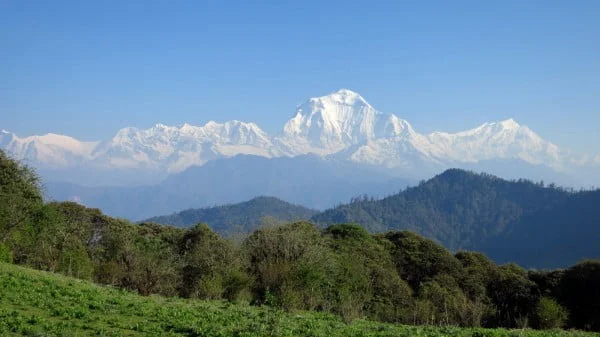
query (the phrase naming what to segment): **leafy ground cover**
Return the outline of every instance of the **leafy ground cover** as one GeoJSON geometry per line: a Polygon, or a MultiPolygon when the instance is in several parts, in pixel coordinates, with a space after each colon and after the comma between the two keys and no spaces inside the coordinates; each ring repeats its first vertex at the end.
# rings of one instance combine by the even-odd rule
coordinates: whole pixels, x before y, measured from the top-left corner
{"type": "Polygon", "coordinates": [[[600,336],[600,334],[558,330],[546,331],[490,329],[467,329],[452,327],[431,327],[394,325],[362,320],[347,325],[338,316],[313,312],[286,312],[266,307],[257,307],[220,301],[204,301],[154,296],[145,297],[126,291],[95,285],[89,282],[12,265],[0,263],[0,336],[240,336],[324,336],[328,337],[345,336],[487,336],[600,336]]]}

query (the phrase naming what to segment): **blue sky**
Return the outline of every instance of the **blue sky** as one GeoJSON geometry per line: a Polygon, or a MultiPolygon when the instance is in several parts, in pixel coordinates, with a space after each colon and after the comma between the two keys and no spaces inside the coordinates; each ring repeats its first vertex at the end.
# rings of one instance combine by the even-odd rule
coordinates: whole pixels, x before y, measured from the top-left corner
{"type": "Polygon", "coordinates": [[[473,127],[483,122],[513,117],[556,144],[580,151],[600,153],[600,1],[422,1],[411,3],[403,1],[293,1],[72,1],[36,1],[0,0],[0,127],[24,135],[52,132],[67,134],[86,140],[107,139],[124,126],[148,127],[159,122],[175,126],[184,122],[199,125],[209,120],[224,121],[232,119],[254,121],[269,132],[277,132],[305,98],[323,95],[343,87],[361,93],[377,109],[408,119],[420,133],[436,130],[455,131],[473,127]]]}

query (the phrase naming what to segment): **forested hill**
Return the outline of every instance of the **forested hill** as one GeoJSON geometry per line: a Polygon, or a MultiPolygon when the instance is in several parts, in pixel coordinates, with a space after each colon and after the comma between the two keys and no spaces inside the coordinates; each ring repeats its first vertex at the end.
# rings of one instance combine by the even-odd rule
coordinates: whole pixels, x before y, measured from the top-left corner
{"type": "Polygon", "coordinates": [[[362,198],[315,215],[312,220],[322,225],[337,223],[358,223],[373,232],[404,229],[411,230],[438,241],[451,250],[473,249],[486,251],[499,261],[514,261],[537,267],[560,266],[578,261],[583,257],[600,257],[600,248],[595,244],[587,242],[593,237],[600,238],[600,211],[596,208],[599,192],[570,192],[563,189],[523,180],[509,181],[486,174],[481,174],[455,169],[451,169],[425,182],[392,196],[379,200],[362,198]],[[550,259],[545,257],[546,252],[558,248],[562,255],[560,259],[550,259]],[[535,247],[535,252],[525,252],[535,247]]]}
{"type": "Polygon", "coordinates": [[[549,209],[524,217],[510,230],[496,240],[490,240],[481,248],[497,262],[517,261],[521,265],[552,268],[557,267],[563,267],[585,258],[591,259],[600,257],[600,194],[600,190],[576,193],[569,197],[567,201],[549,209]]]}
{"type": "Polygon", "coordinates": [[[261,196],[242,203],[233,204],[208,208],[192,209],[185,210],[171,215],[153,217],[143,222],[151,222],[172,225],[180,227],[188,227],[198,223],[206,223],[215,231],[221,233],[230,233],[236,231],[245,232],[249,232],[268,222],[283,223],[310,219],[317,211],[301,206],[289,203],[274,197],[269,197],[261,196]]]}

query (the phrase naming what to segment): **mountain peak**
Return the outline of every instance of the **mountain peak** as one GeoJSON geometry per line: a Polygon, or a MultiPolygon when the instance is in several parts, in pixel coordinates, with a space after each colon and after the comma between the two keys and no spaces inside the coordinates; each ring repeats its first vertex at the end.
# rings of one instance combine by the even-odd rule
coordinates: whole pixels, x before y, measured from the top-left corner
{"type": "Polygon", "coordinates": [[[333,95],[337,95],[351,97],[361,97],[359,96],[361,95],[354,91],[349,89],[342,88],[338,90],[335,92],[331,94],[333,95]]]}
{"type": "MultiPolygon", "coordinates": [[[[509,130],[517,130],[522,127],[519,123],[512,118],[496,122],[487,122],[482,124],[476,128],[456,133],[456,135],[471,135],[489,131],[490,130],[494,130],[495,132],[509,130]]],[[[442,132],[435,132],[432,134],[444,134],[449,135],[448,133],[442,132]]]]}
{"type": "Polygon", "coordinates": [[[186,122],[185,121],[182,125],[181,123],[180,129],[193,128],[194,126],[186,122]]]}
{"type": "Polygon", "coordinates": [[[516,129],[520,127],[521,125],[512,118],[510,118],[503,121],[497,123],[500,125],[505,129],[516,129]]]}
{"type": "Polygon", "coordinates": [[[161,123],[158,123],[153,126],[153,129],[157,129],[157,130],[161,129],[165,129],[172,128],[166,125],[161,123]]]}
{"type": "Polygon", "coordinates": [[[315,153],[322,155],[327,155],[335,153],[341,150],[377,139],[401,136],[412,136],[414,132],[408,123],[392,114],[383,113],[374,109],[360,94],[348,89],[341,89],[326,96],[312,98],[297,108],[296,115],[285,124],[283,134],[284,142],[292,154],[315,153]]]}
{"type": "Polygon", "coordinates": [[[365,99],[359,94],[349,89],[343,89],[343,88],[327,95],[311,99],[311,101],[328,101],[328,102],[346,105],[350,105],[351,106],[357,104],[355,103],[360,103],[368,105],[365,99]]]}
{"type": "Polygon", "coordinates": [[[450,168],[437,175],[429,180],[439,180],[457,183],[462,183],[466,179],[478,178],[485,179],[496,179],[496,177],[492,175],[486,174],[480,174],[473,171],[457,168],[450,168]]]}

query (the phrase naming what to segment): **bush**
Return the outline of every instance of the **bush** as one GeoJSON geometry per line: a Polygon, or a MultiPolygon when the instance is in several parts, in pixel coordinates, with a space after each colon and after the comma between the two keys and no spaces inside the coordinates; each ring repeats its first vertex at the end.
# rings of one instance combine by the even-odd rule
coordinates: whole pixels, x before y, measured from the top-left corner
{"type": "Polygon", "coordinates": [[[328,253],[323,244],[320,233],[314,225],[306,223],[295,223],[278,227],[261,229],[254,232],[245,241],[243,245],[248,264],[248,272],[254,279],[252,290],[256,301],[260,303],[273,303],[285,309],[312,309],[324,305],[322,295],[326,293],[329,260],[328,253]]]}
{"type": "Polygon", "coordinates": [[[548,297],[542,297],[540,300],[536,309],[536,324],[539,329],[547,329],[562,328],[565,324],[568,318],[568,312],[559,304],[553,299],[548,297]]]}
{"type": "Polygon", "coordinates": [[[566,270],[561,282],[561,292],[560,301],[568,310],[571,316],[569,321],[569,325],[579,329],[592,330],[600,331],[600,261],[584,261],[566,270]]]}
{"type": "Polygon", "coordinates": [[[248,278],[236,271],[236,260],[234,248],[231,243],[223,239],[205,224],[198,224],[187,231],[179,241],[177,245],[183,261],[182,276],[182,284],[180,288],[180,294],[185,297],[208,299],[216,299],[224,297],[231,300],[235,299],[238,295],[249,282],[248,278]]]}
{"type": "Polygon", "coordinates": [[[11,249],[7,246],[4,244],[0,244],[0,262],[11,263],[12,263],[13,258],[11,249]]]}
{"type": "Polygon", "coordinates": [[[66,275],[84,279],[91,279],[94,270],[94,266],[88,255],[88,254],[84,246],[78,242],[71,242],[61,253],[60,263],[57,271],[66,275]]]}

